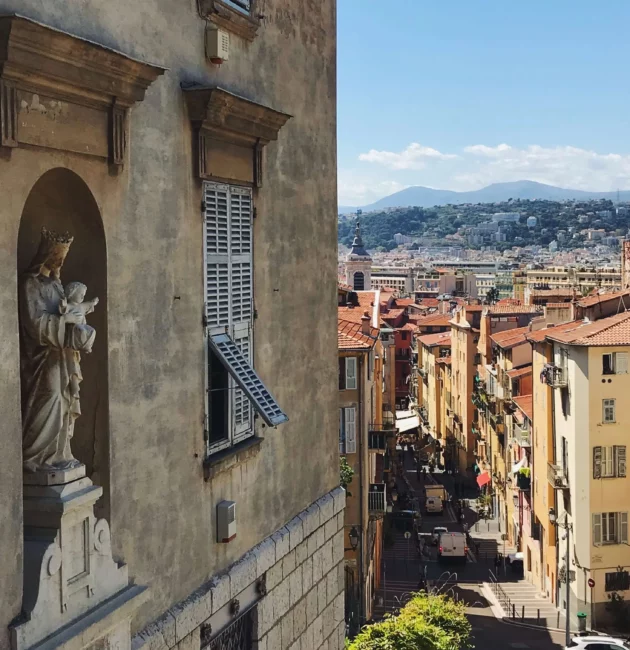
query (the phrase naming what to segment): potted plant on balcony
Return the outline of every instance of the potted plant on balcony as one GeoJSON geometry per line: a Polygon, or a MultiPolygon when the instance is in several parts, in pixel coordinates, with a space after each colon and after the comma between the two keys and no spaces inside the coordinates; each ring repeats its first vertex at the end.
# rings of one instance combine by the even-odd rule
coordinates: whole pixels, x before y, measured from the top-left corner
{"type": "Polygon", "coordinates": [[[529,490],[531,486],[531,471],[529,467],[525,467],[520,469],[519,470],[517,476],[517,487],[521,490],[529,490]]]}

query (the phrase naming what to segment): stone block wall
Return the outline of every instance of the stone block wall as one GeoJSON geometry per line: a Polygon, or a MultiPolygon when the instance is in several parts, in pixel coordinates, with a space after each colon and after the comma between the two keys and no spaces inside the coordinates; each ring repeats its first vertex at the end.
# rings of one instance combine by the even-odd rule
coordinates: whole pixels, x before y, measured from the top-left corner
{"type": "Polygon", "coordinates": [[[245,593],[260,578],[265,577],[266,594],[258,599],[253,630],[256,650],[343,650],[345,634],[344,607],[344,521],[345,491],[339,487],[319,499],[280,529],[260,543],[222,574],[214,577],[183,601],[174,606],[135,637],[132,646],[134,650],[197,650],[201,647],[200,628],[233,599],[245,593]]]}

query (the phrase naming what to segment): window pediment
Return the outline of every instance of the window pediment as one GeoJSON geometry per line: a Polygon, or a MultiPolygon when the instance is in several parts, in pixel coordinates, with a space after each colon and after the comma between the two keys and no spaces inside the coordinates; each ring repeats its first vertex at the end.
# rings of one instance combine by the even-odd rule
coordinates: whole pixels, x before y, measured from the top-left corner
{"type": "Polygon", "coordinates": [[[142,62],[105,46],[73,35],[18,15],[0,16],[0,38],[1,146],[14,147],[26,144],[107,157],[113,164],[122,165],[126,144],[125,126],[128,108],[144,99],[147,88],[166,70],[162,67],[142,62]]]}

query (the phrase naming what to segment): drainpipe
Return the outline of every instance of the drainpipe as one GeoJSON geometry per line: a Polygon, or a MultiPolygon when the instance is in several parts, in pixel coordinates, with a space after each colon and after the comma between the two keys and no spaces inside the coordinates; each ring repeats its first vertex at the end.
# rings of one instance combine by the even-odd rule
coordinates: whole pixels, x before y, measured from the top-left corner
{"type": "MultiPolygon", "coordinates": [[[[362,434],[364,430],[364,399],[363,394],[364,366],[364,356],[360,355],[358,361],[358,413],[359,449],[360,453],[359,460],[359,481],[361,488],[361,494],[369,494],[369,485],[364,485],[364,457],[366,441],[362,434]]],[[[361,506],[359,510],[359,521],[361,533],[359,537],[359,563],[358,561],[359,595],[358,620],[360,630],[365,617],[364,610],[365,596],[363,576],[364,576],[364,513],[363,502],[361,502],[361,506]]]]}
{"type": "MultiPolygon", "coordinates": [[[[551,388],[552,443],[553,457],[553,465],[557,464],[556,435],[555,401],[555,389],[551,388]]],[[[558,579],[558,575],[560,563],[559,542],[559,537],[557,533],[557,527],[553,527],[555,537],[556,559],[555,586],[555,596],[556,606],[559,606],[560,602],[560,589],[558,579]]],[[[554,486],[554,511],[559,514],[558,503],[558,490],[557,491],[554,486]]],[[[545,362],[548,363],[547,355],[545,353],[545,362]]],[[[553,344],[551,344],[552,348],[552,360],[553,358],[553,344]]]]}

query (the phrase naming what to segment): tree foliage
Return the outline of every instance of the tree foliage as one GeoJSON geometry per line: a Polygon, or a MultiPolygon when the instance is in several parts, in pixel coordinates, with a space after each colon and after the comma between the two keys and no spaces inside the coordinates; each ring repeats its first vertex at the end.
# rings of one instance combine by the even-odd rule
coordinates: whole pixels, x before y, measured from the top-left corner
{"type": "MultiPolygon", "coordinates": [[[[354,474],[355,473],[352,467],[349,465],[345,456],[340,456],[340,486],[347,490],[347,486],[352,482],[354,474]]],[[[348,496],[352,496],[351,495],[348,491],[348,496]]]]}
{"type": "Polygon", "coordinates": [[[444,595],[436,595],[431,593],[419,592],[403,607],[398,615],[387,618],[383,621],[364,628],[354,640],[347,642],[347,650],[464,650],[473,647],[471,641],[471,626],[465,615],[464,603],[458,603],[444,595]]]}

